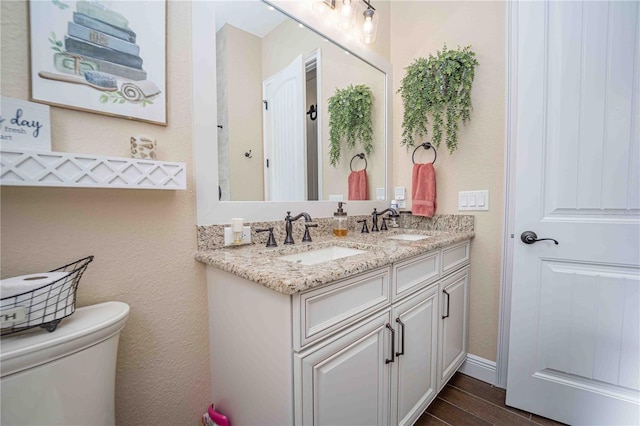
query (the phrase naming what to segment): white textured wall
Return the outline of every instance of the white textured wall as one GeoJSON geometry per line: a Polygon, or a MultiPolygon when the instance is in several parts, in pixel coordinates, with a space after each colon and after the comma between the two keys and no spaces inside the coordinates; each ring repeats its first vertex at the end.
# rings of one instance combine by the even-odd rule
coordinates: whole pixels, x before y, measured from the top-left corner
{"type": "MultiPolygon", "coordinates": [[[[203,265],[192,259],[196,248],[195,209],[191,134],[192,118],[190,3],[169,1],[168,6],[168,127],[160,126],[55,107],[51,107],[53,150],[128,157],[129,153],[129,136],[140,133],[157,137],[159,159],[186,163],[189,177],[186,191],[5,187],[1,188],[1,275],[5,277],[48,270],[90,254],[96,255],[80,282],[78,301],[81,306],[112,300],[124,301],[131,306],[131,315],[121,337],[118,358],[116,394],[117,424],[122,425],[196,425],[210,400],[209,362],[206,288],[203,265]]],[[[1,1],[1,94],[15,98],[29,99],[27,1],[1,1]]]]}
{"type": "MultiPolygon", "coordinates": [[[[391,6],[391,59],[394,69],[394,93],[398,90],[406,67],[416,58],[434,54],[446,44],[449,49],[470,45],[476,53],[479,64],[476,71],[472,94],[473,109],[470,123],[460,127],[458,150],[450,156],[444,143],[439,150],[436,169],[438,213],[457,214],[457,191],[489,189],[490,193],[490,212],[474,212],[476,236],[472,241],[471,254],[471,278],[469,352],[490,360],[496,360],[503,206],[505,58],[505,2],[455,1],[442,2],[412,1],[392,1],[391,6]]],[[[409,201],[411,192],[412,149],[408,151],[400,145],[403,108],[401,95],[394,94],[394,180],[394,186],[406,186],[409,201]]],[[[418,161],[430,161],[433,154],[429,152],[420,152],[415,154],[418,161]]]]}

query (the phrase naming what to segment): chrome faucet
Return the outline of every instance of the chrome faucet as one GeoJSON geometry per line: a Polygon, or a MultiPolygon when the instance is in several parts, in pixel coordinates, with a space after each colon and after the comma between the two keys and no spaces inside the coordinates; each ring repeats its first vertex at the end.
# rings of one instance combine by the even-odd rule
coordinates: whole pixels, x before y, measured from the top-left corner
{"type": "Polygon", "coordinates": [[[378,226],[378,217],[388,212],[390,212],[393,216],[398,215],[398,211],[392,208],[388,208],[384,210],[381,212],[377,212],[377,208],[374,208],[374,210],[372,213],[372,226],[371,231],[373,232],[377,232],[379,231],[378,226]]]}
{"type": "Polygon", "coordinates": [[[294,241],[292,237],[292,222],[293,222],[303,217],[305,218],[305,222],[311,222],[312,220],[308,213],[303,212],[294,217],[290,216],[291,211],[287,211],[287,215],[285,218],[285,223],[286,221],[285,227],[286,235],[284,243],[286,245],[290,244],[294,244],[294,241]]]}

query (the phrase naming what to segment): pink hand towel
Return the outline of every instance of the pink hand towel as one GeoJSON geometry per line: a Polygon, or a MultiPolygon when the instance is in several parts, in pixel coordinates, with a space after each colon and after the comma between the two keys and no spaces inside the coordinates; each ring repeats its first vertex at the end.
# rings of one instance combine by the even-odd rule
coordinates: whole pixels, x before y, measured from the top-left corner
{"type": "Polygon", "coordinates": [[[435,172],[432,162],[425,164],[414,164],[413,168],[412,183],[412,214],[419,216],[433,217],[437,208],[436,199],[436,189],[435,172]]]}
{"type": "Polygon", "coordinates": [[[363,170],[353,171],[348,175],[348,200],[369,200],[369,195],[368,184],[366,170],[362,169],[363,170]]]}

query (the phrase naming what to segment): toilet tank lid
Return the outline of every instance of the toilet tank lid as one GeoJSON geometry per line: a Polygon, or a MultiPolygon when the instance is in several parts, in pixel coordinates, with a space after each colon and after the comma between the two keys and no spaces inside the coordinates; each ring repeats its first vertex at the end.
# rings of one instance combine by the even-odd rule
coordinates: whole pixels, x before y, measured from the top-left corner
{"type": "Polygon", "coordinates": [[[0,378],[74,353],[96,344],[118,333],[123,328],[129,313],[130,308],[126,303],[113,301],[79,308],[70,316],[62,320],[54,332],[48,332],[39,328],[32,329],[25,332],[7,336],[0,339],[0,378]]]}

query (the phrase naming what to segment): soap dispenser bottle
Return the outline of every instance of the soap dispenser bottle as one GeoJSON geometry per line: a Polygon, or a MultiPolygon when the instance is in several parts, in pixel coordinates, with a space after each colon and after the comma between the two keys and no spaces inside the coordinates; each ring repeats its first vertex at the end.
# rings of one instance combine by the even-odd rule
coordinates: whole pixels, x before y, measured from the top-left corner
{"type": "Polygon", "coordinates": [[[344,203],[342,202],[338,202],[338,208],[336,212],[334,212],[333,227],[333,233],[335,236],[342,237],[347,236],[348,232],[347,223],[347,212],[343,211],[342,207],[344,203]]]}

